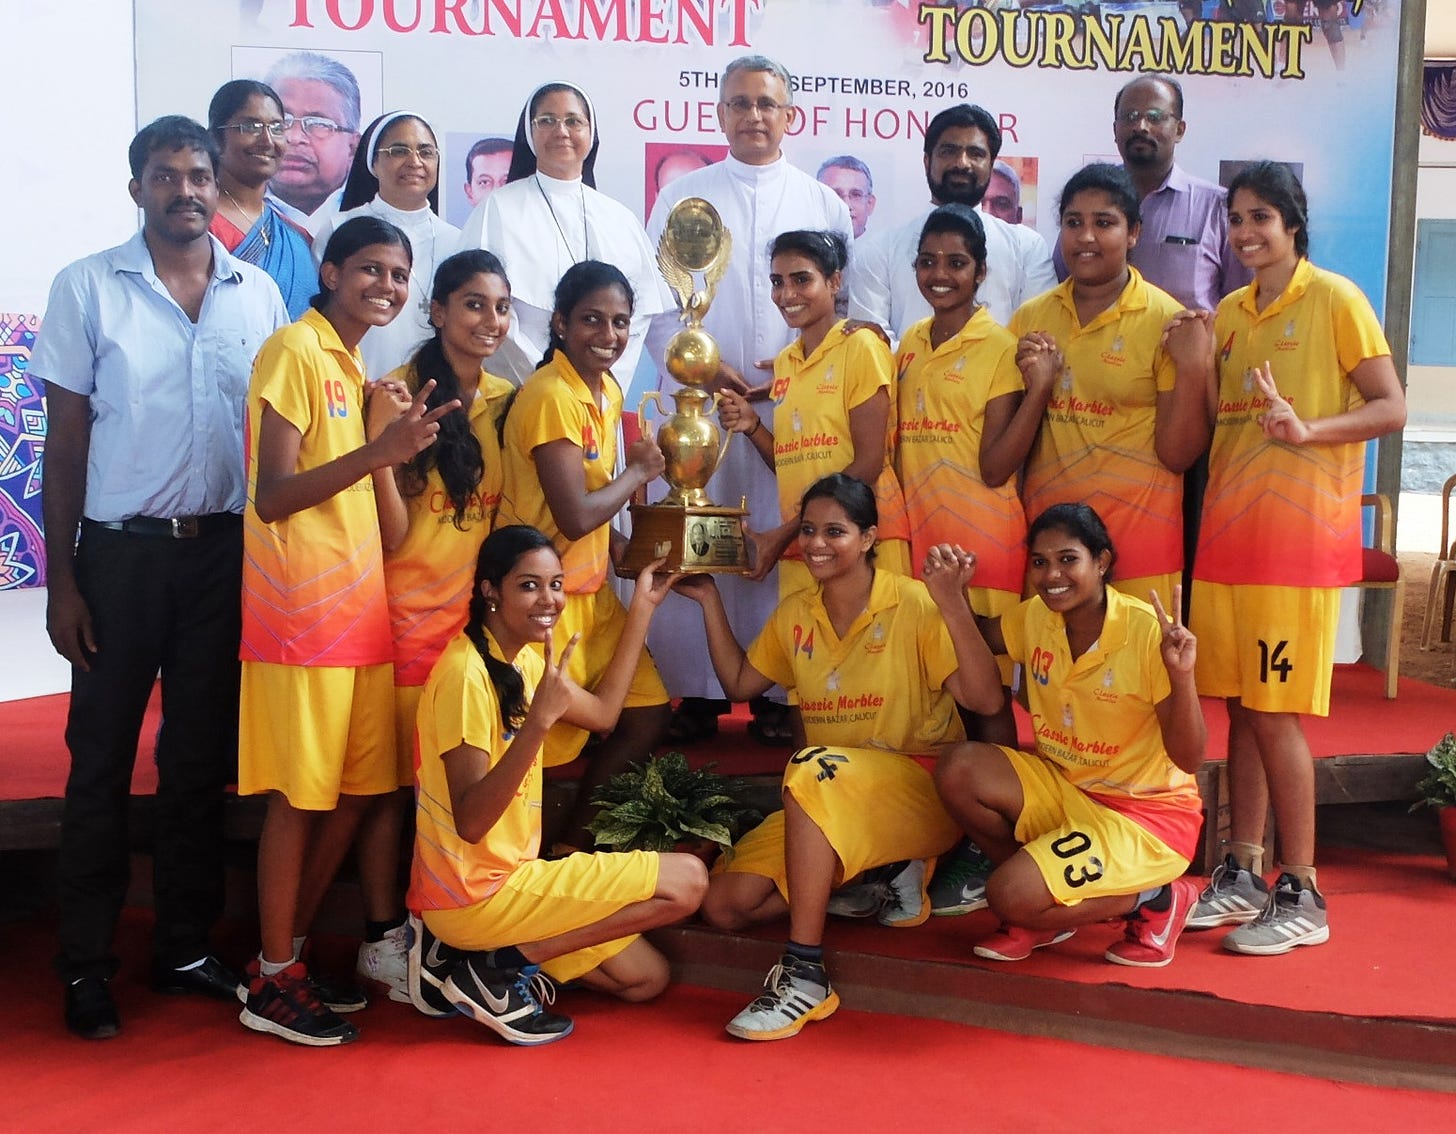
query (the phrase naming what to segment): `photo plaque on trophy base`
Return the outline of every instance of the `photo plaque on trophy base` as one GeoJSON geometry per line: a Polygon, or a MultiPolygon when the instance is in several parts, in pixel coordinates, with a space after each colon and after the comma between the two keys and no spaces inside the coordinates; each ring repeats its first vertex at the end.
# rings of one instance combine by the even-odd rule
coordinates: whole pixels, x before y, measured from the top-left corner
{"type": "Polygon", "coordinates": [[[746,509],[720,506],[687,507],[663,504],[632,504],[630,510],[633,532],[629,545],[616,569],[618,577],[634,578],[655,558],[666,556],[663,572],[747,574],[748,570],[743,525],[746,509]]]}

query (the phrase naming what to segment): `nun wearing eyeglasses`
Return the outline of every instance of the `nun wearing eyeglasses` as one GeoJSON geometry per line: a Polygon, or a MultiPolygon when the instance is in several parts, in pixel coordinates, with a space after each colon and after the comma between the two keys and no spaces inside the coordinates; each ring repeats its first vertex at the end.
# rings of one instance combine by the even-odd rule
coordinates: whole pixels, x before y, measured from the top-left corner
{"type": "Polygon", "coordinates": [[[363,134],[343,189],[340,212],[322,223],[312,245],[315,261],[319,261],[333,231],[354,216],[371,215],[395,224],[408,235],[413,255],[406,308],[387,325],[368,329],[360,344],[368,378],[377,379],[408,362],[419,345],[431,336],[430,297],[436,265],[455,251],[460,231],[439,217],[438,184],[440,153],[435,133],[423,117],[408,111],[394,111],[375,119],[363,134]]]}
{"type": "Polygon", "coordinates": [[[485,248],[500,258],[511,280],[513,320],[510,338],[517,351],[499,352],[486,364],[493,372],[520,382],[540,364],[548,345],[556,285],[570,266],[591,259],[616,266],[631,282],[635,303],[628,345],[612,372],[624,390],[632,382],[651,318],[672,307],[641,221],[625,206],[595,188],[595,163],[599,146],[595,111],[587,92],[568,82],[549,82],[536,89],[529,98],[518,123],[506,185],[493,193],[472,212],[462,232],[461,249],[485,248]]]}

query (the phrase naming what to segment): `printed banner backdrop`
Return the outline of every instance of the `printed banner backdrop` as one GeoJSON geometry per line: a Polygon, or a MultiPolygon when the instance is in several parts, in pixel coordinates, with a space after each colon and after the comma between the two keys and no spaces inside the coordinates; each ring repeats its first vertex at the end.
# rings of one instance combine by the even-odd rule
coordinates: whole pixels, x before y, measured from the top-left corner
{"type": "Polygon", "coordinates": [[[597,185],[642,216],[664,178],[719,157],[724,150],[716,116],[718,72],[739,54],[761,53],[783,62],[794,76],[799,117],[784,148],[790,160],[812,173],[830,158],[849,154],[870,168],[875,202],[865,230],[896,225],[928,201],[921,160],[924,127],[936,111],[959,101],[979,102],[998,116],[1005,132],[1003,154],[1023,178],[1023,221],[1053,237],[1056,197],[1064,180],[1086,160],[1116,158],[1111,104],[1118,88],[1140,70],[1173,72],[1185,87],[1187,132],[1177,154],[1183,168],[1214,181],[1252,158],[1279,158],[1300,167],[1310,200],[1312,260],[1355,279],[1380,311],[1384,303],[1400,0],[1343,0],[1333,9],[1341,25],[1343,66],[1338,67],[1313,0],[1103,0],[1021,8],[1019,0],[937,3],[908,0],[190,0],[136,0],[138,104],[141,121],[176,111],[203,117],[211,93],[227,78],[266,74],[264,62],[298,51],[318,52],[359,67],[363,123],[382,109],[409,108],[429,119],[443,147],[441,210],[456,224],[467,213],[471,180],[487,187],[496,173],[489,139],[510,138],[527,93],[543,82],[564,77],[586,88],[595,101],[601,138],[597,185]]]}
{"type": "Polygon", "coordinates": [[[0,312],[0,591],[45,584],[45,562],[41,521],[41,465],[45,436],[45,409],[40,385],[29,377],[27,367],[40,322],[36,315],[0,312]]]}

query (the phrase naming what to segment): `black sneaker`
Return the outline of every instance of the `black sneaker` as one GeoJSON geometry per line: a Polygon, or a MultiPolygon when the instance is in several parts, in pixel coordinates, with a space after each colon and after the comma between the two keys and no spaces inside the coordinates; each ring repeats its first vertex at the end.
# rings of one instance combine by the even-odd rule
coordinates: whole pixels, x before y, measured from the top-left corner
{"type": "MultiPolygon", "coordinates": [[[[368,1006],[367,995],[355,984],[344,982],[336,982],[314,974],[305,968],[304,980],[308,985],[314,997],[331,1012],[342,1015],[359,1011],[368,1006]]],[[[245,966],[243,991],[239,998],[246,1002],[247,991],[261,975],[260,959],[255,955],[245,966]]]]}
{"type": "Polygon", "coordinates": [[[353,1042],[359,1035],[358,1029],[340,1018],[319,1000],[311,986],[305,966],[300,962],[296,962],[275,976],[257,976],[250,982],[247,1000],[239,1018],[243,1025],[252,1030],[275,1035],[290,1042],[308,1046],[332,1046],[353,1042]]]}
{"type": "Polygon", "coordinates": [[[407,920],[408,966],[407,985],[410,1003],[427,1016],[438,1018],[456,1014],[456,1009],[442,991],[452,969],[460,961],[460,953],[440,941],[425,925],[422,919],[411,913],[407,920]]]}
{"type": "Polygon", "coordinates": [[[111,1038],[120,1033],[119,1015],[109,989],[109,979],[102,977],[83,977],[68,983],[65,988],[64,1016],[67,1029],[82,1038],[95,1040],[111,1038]]]}
{"type": "Polygon", "coordinates": [[[509,1042],[525,1046],[540,1045],[564,1038],[571,1033],[574,1025],[570,1018],[550,1012],[543,1006],[554,1002],[555,991],[550,979],[541,974],[537,965],[497,969],[490,968],[478,959],[467,957],[457,963],[444,985],[444,994],[460,1011],[494,1031],[509,1042]]]}

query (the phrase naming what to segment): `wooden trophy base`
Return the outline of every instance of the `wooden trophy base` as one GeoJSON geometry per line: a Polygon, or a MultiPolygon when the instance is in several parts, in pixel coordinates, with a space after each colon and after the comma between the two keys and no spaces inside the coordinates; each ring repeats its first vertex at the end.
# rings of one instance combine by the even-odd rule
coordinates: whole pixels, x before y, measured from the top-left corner
{"type": "Polygon", "coordinates": [[[732,507],[631,504],[630,509],[633,532],[626,551],[616,569],[618,577],[634,578],[653,560],[666,555],[667,561],[661,570],[669,572],[745,574],[749,571],[743,525],[746,509],[732,507]]]}

